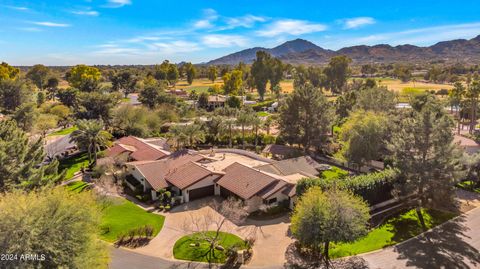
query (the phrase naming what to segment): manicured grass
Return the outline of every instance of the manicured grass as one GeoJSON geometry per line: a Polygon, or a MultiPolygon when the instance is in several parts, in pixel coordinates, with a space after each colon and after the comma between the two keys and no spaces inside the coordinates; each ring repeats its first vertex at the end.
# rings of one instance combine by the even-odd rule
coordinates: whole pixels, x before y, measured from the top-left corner
{"type": "MultiPolygon", "coordinates": [[[[181,238],[175,243],[173,250],[173,254],[176,259],[193,261],[208,262],[206,254],[209,249],[208,244],[206,241],[198,239],[200,233],[193,233],[195,234],[188,235],[181,238]],[[194,244],[198,242],[201,245],[197,246],[190,246],[190,244],[194,244]]],[[[220,232],[220,237],[219,243],[225,250],[235,245],[239,246],[239,249],[245,249],[245,244],[243,240],[237,236],[229,233],[220,232]]],[[[218,250],[214,250],[216,259],[209,262],[224,263],[226,259],[226,253],[218,250]]],[[[213,235],[216,233],[212,231],[207,233],[213,235]]]]}
{"type": "Polygon", "coordinates": [[[143,227],[147,225],[153,227],[155,237],[163,227],[165,217],[161,215],[150,213],[144,210],[128,200],[121,198],[114,198],[109,202],[104,210],[101,223],[102,234],[100,235],[101,239],[110,242],[115,242],[119,236],[127,233],[133,229],[143,227]]]}
{"type": "Polygon", "coordinates": [[[325,170],[327,171],[322,172],[322,178],[329,180],[337,178],[340,178],[345,177],[349,175],[348,171],[346,171],[340,168],[333,166],[332,166],[330,170],[325,170]]]}
{"type": "Polygon", "coordinates": [[[88,154],[86,153],[80,153],[61,160],[60,159],[59,170],[60,171],[66,170],[66,177],[65,179],[67,180],[72,178],[76,172],[80,171],[82,167],[88,167],[88,154]]]}
{"type": "MultiPolygon", "coordinates": [[[[331,249],[331,257],[338,258],[367,252],[379,249],[402,242],[423,232],[422,228],[417,215],[416,211],[412,209],[389,219],[383,224],[372,230],[364,237],[352,243],[342,243],[334,245],[331,249]]],[[[422,210],[426,225],[430,229],[456,216],[454,213],[428,209],[426,210],[422,210]]]]}
{"type": "Polygon", "coordinates": [[[257,111],[257,116],[261,117],[265,117],[270,115],[270,113],[263,111],[259,111],[258,113],[257,111]]]}
{"type": "Polygon", "coordinates": [[[480,193],[480,187],[475,187],[475,182],[470,180],[466,181],[463,181],[457,184],[458,187],[465,190],[474,192],[479,193],[480,193]]]}
{"type": "Polygon", "coordinates": [[[76,126],[72,126],[72,127],[62,129],[49,134],[48,135],[48,136],[52,136],[67,135],[78,129],[76,126]]]}
{"type": "Polygon", "coordinates": [[[65,187],[69,190],[74,192],[79,193],[85,190],[88,186],[89,185],[85,182],[81,181],[75,181],[70,183],[65,187]]]}

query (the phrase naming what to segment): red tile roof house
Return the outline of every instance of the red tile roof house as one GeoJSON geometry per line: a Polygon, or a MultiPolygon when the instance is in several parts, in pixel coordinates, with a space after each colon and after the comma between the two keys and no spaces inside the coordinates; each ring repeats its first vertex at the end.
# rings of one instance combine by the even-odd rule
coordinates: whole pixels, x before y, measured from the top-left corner
{"type": "Polygon", "coordinates": [[[271,161],[269,164],[265,158],[254,159],[251,155],[243,155],[235,153],[212,154],[201,154],[195,151],[178,151],[158,160],[151,160],[135,161],[126,163],[126,169],[133,179],[142,185],[144,192],[151,192],[153,199],[157,199],[157,192],[163,189],[170,189],[174,197],[178,197],[182,203],[205,197],[214,195],[226,197],[233,196],[245,201],[250,212],[256,211],[264,205],[274,205],[283,201],[288,202],[292,209],[296,200],[295,185],[299,179],[318,175],[322,166],[308,157],[302,157],[280,161],[271,161]]]}
{"type": "Polygon", "coordinates": [[[164,138],[154,138],[144,139],[132,136],[128,136],[119,139],[115,141],[113,146],[106,151],[106,155],[109,157],[114,158],[122,156],[126,157],[128,161],[158,160],[167,156],[170,155],[169,146],[164,138]]]}

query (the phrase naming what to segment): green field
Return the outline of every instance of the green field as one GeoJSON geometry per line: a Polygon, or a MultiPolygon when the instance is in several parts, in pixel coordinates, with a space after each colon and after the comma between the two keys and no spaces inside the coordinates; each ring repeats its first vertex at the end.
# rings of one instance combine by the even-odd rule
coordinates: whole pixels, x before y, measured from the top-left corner
{"type": "Polygon", "coordinates": [[[88,157],[87,153],[80,153],[61,160],[60,159],[59,170],[60,171],[66,170],[66,174],[65,179],[67,180],[72,178],[76,172],[80,171],[83,166],[84,168],[88,167],[88,157]]]}
{"type": "MultiPolygon", "coordinates": [[[[383,224],[372,230],[364,237],[352,243],[341,243],[333,246],[330,253],[332,258],[336,258],[354,255],[379,249],[399,243],[415,236],[423,232],[422,228],[417,216],[416,211],[413,209],[394,217],[390,218],[383,224]]],[[[429,229],[434,227],[456,216],[454,213],[427,209],[429,210],[422,210],[426,224],[429,229]]]]}
{"type": "Polygon", "coordinates": [[[143,227],[147,225],[154,227],[154,236],[156,236],[163,227],[165,217],[161,215],[150,213],[144,210],[133,203],[122,198],[114,198],[116,199],[111,199],[111,201],[104,210],[101,224],[102,234],[99,236],[104,240],[110,242],[115,242],[119,236],[127,233],[133,229],[143,227]]]}
{"type": "MultiPolygon", "coordinates": [[[[195,234],[185,236],[179,239],[175,244],[173,250],[173,254],[176,259],[192,261],[208,262],[206,254],[209,249],[208,243],[206,241],[197,239],[199,234],[195,233],[195,234]],[[189,245],[198,242],[201,244],[198,246],[191,246],[189,245]]],[[[241,249],[245,249],[245,244],[243,240],[237,236],[229,233],[220,232],[220,238],[219,242],[221,246],[225,249],[236,245],[241,249]]],[[[224,263],[227,257],[225,252],[214,250],[216,259],[209,262],[224,263]]],[[[216,232],[207,232],[213,234],[216,232]]]]}

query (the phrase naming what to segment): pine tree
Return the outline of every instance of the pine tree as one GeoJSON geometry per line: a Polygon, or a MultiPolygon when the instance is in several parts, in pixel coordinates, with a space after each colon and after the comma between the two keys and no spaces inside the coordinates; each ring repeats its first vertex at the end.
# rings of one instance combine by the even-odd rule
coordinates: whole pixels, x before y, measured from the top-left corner
{"type": "Polygon", "coordinates": [[[453,181],[459,171],[459,154],[453,143],[453,131],[454,123],[450,116],[446,113],[441,104],[430,95],[416,97],[412,112],[402,118],[398,130],[394,131],[390,148],[393,154],[394,164],[401,172],[400,180],[395,185],[394,195],[401,196],[413,195],[415,205],[419,219],[424,229],[427,229],[420,208],[427,207],[439,208],[451,206],[453,199],[453,181]]]}
{"type": "Polygon", "coordinates": [[[44,143],[42,139],[31,142],[25,132],[18,128],[14,121],[0,121],[0,192],[7,191],[15,188],[32,189],[57,182],[63,178],[63,174],[58,174],[58,161],[55,160],[47,165],[43,163],[46,155],[43,148],[44,143]]]}

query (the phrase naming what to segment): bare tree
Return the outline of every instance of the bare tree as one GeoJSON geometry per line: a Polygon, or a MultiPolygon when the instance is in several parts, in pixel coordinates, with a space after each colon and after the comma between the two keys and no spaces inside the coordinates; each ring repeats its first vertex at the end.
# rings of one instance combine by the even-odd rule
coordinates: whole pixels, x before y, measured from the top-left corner
{"type": "Polygon", "coordinates": [[[195,240],[202,242],[207,242],[209,246],[205,255],[208,261],[212,261],[216,259],[215,254],[215,250],[223,251],[225,249],[221,245],[221,238],[222,240],[221,232],[231,231],[234,225],[231,224],[239,225],[243,224],[248,215],[248,212],[246,207],[241,200],[240,200],[231,197],[221,202],[214,200],[209,206],[214,210],[209,210],[200,214],[194,214],[194,212],[190,213],[190,218],[185,220],[184,226],[184,230],[195,235],[195,240]]]}

